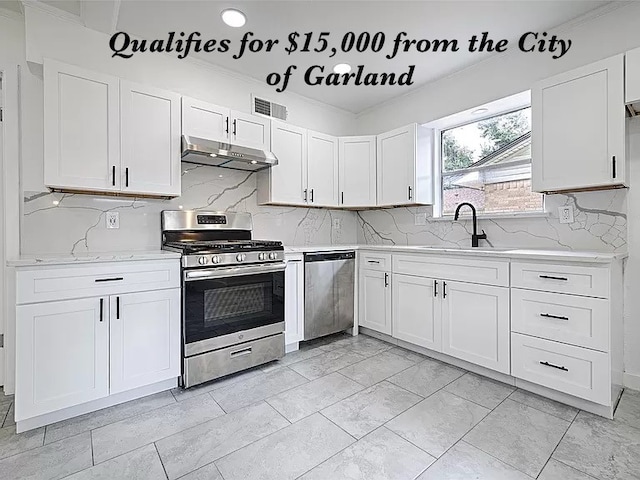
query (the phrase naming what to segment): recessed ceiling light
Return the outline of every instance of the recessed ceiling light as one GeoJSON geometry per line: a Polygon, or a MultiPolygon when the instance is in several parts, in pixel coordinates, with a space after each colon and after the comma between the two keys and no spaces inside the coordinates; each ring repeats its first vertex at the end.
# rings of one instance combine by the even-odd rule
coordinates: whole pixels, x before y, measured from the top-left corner
{"type": "Polygon", "coordinates": [[[59,205],[59,201],[57,200],[55,200],[51,203],[55,206],[59,205]]]}
{"type": "Polygon", "coordinates": [[[475,109],[470,113],[473,115],[479,115],[485,113],[489,111],[489,109],[484,107],[483,107],[475,109]]]}
{"type": "Polygon", "coordinates": [[[213,153],[212,153],[208,156],[213,157],[217,157],[217,154],[213,153]]]}
{"type": "Polygon", "coordinates": [[[236,9],[227,9],[222,11],[221,16],[224,23],[231,27],[237,28],[245,25],[246,21],[246,17],[244,13],[236,9]]]}
{"type": "Polygon", "coordinates": [[[255,160],[253,160],[249,163],[254,164],[256,164],[259,163],[255,160]]]}
{"type": "Polygon", "coordinates": [[[338,74],[344,74],[349,73],[352,69],[351,65],[350,65],[346,63],[341,63],[339,64],[338,64],[333,67],[333,71],[338,74]]]}

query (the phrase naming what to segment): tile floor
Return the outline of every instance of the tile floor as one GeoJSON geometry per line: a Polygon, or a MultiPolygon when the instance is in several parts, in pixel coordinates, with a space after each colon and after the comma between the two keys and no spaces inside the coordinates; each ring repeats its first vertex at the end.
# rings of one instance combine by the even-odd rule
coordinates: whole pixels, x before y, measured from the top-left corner
{"type": "Polygon", "coordinates": [[[186,391],[164,392],[21,434],[15,434],[12,397],[0,396],[0,477],[4,479],[128,479],[243,480],[260,479],[350,480],[404,479],[433,480],[459,479],[522,480],[535,478],[546,480],[640,479],[640,392],[626,391],[614,419],[610,421],[531,394],[363,335],[356,337],[338,335],[309,344],[276,362],[186,391]]]}

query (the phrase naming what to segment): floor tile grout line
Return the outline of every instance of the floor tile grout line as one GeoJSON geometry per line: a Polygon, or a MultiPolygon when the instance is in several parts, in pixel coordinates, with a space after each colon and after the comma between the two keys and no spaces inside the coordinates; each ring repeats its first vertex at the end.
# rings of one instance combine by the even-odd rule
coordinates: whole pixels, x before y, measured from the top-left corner
{"type": "MultiPolygon", "coordinates": [[[[38,446],[24,450],[0,459],[0,461],[4,461],[10,458],[12,458],[29,452],[33,452],[37,450],[42,449],[50,445],[81,435],[89,433],[90,432],[84,431],[66,438],[64,439],[57,440],[48,444],[38,446]]],[[[21,435],[26,431],[21,433],[16,435],[21,435]]],[[[39,428],[45,428],[43,427],[36,427],[39,428]]],[[[36,430],[35,428],[31,430],[36,430]]]]}
{"type": "Polygon", "coordinates": [[[90,440],[91,452],[91,460],[92,466],[96,466],[94,453],[93,436],[93,430],[89,431],[90,440]]]}
{"type": "Polygon", "coordinates": [[[168,474],[165,467],[156,444],[157,443],[153,442],[153,446],[155,450],[162,467],[165,474],[166,479],[168,480],[169,478],[168,474]]]}
{"type": "Polygon", "coordinates": [[[365,388],[369,388],[369,387],[385,381],[394,376],[402,373],[409,369],[414,367],[418,365],[423,362],[415,363],[386,377],[370,386],[365,385],[350,377],[342,373],[341,374],[341,370],[354,366],[363,361],[370,359],[379,354],[377,354],[371,357],[368,357],[361,361],[338,370],[336,372],[365,387],[365,388]]]}
{"type": "MultiPolygon", "coordinates": [[[[552,451],[544,465],[536,477],[537,478],[538,478],[553,456],[559,446],[564,439],[569,430],[580,412],[579,410],[578,413],[569,424],[562,436],[552,451]]],[[[575,470],[582,471],[578,469],[577,469],[575,470]]],[[[581,473],[585,473],[587,472],[583,472],[581,473]]]]}
{"type": "MultiPolygon", "coordinates": [[[[527,406],[538,411],[554,417],[567,422],[573,422],[573,421],[581,410],[571,406],[572,405],[563,404],[562,402],[558,402],[554,400],[543,397],[541,397],[568,407],[573,408],[577,411],[572,420],[568,420],[559,416],[555,414],[550,413],[539,408],[517,400],[513,398],[511,398],[514,393],[522,389],[516,388],[516,390],[510,394],[507,398],[516,403],[527,406]]],[[[536,396],[533,392],[529,392],[525,390],[522,390],[528,393],[536,396]]]]}
{"type": "MultiPolygon", "coordinates": [[[[457,397],[472,403],[476,405],[487,409],[491,412],[497,407],[488,407],[475,401],[462,396],[462,395],[446,390],[446,385],[442,390],[443,390],[457,397]]],[[[498,404],[502,403],[503,399],[498,404]]],[[[447,386],[452,384],[451,383],[447,385],[447,386]]],[[[504,398],[508,398],[508,396],[504,398]]],[[[452,382],[453,383],[456,381],[452,382]]]]}
{"type": "Polygon", "coordinates": [[[573,466],[569,465],[561,460],[551,457],[550,460],[552,459],[557,462],[569,468],[577,471],[585,475],[591,479],[596,480],[601,480],[597,477],[594,477],[594,476],[579,469],[573,466]]]}

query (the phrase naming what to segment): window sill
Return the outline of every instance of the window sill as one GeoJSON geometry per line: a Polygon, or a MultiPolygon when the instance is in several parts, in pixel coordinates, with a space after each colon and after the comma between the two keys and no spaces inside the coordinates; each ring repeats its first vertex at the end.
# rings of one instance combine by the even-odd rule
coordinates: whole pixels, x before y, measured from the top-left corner
{"type": "MultiPolygon", "coordinates": [[[[505,213],[483,214],[477,214],[477,220],[491,220],[514,219],[541,218],[546,218],[550,217],[550,212],[518,212],[516,213],[505,213]]],[[[441,217],[433,217],[431,221],[454,221],[454,215],[445,215],[441,217]]],[[[466,213],[460,216],[460,220],[471,220],[472,216],[466,213]]]]}

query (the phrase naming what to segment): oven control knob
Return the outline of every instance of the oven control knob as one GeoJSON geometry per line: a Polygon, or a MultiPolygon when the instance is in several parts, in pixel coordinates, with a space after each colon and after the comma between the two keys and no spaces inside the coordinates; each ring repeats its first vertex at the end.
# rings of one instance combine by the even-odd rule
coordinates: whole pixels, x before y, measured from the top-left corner
{"type": "Polygon", "coordinates": [[[275,252],[271,252],[270,254],[269,252],[269,259],[274,260],[277,258],[277,254],[275,252]]]}
{"type": "Polygon", "coordinates": [[[207,263],[208,259],[208,258],[204,256],[200,256],[198,259],[198,263],[201,265],[205,265],[207,263]]]}
{"type": "Polygon", "coordinates": [[[258,259],[261,260],[266,260],[267,258],[267,254],[263,252],[258,254],[258,259]]]}
{"type": "Polygon", "coordinates": [[[236,260],[239,262],[241,262],[245,260],[246,256],[247,255],[243,253],[239,253],[238,255],[237,253],[236,260]]]}
{"type": "Polygon", "coordinates": [[[216,264],[220,262],[220,257],[216,255],[215,255],[211,257],[211,262],[214,264],[216,264]]]}

